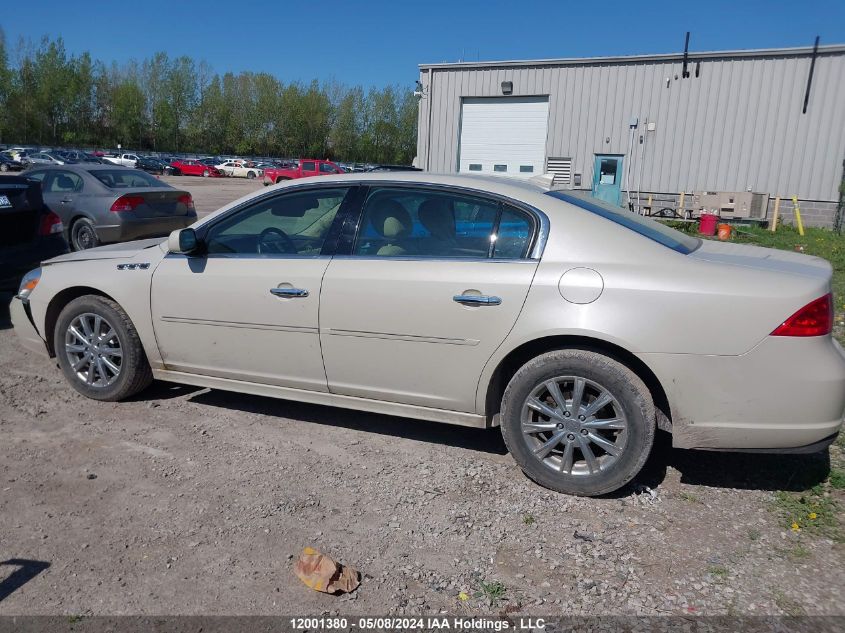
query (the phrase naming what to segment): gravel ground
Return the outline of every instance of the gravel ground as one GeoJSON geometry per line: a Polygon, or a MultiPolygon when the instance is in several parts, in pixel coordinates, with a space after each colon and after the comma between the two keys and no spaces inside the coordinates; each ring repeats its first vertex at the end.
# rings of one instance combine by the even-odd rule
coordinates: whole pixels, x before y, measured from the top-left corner
{"type": "Polygon", "coordinates": [[[507,455],[497,430],[484,431],[158,383],[129,403],[98,403],[72,392],[52,363],[20,348],[10,328],[0,334],[0,558],[39,561],[50,565],[0,602],[0,614],[409,614],[446,612],[457,614],[543,613],[548,614],[840,614],[844,581],[842,544],[804,531],[794,533],[773,506],[774,490],[805,489],[823,477],[826,456],[777,457],[671,451],[663,439],[643,475],[617,496],[600,499],[578,499],[547,492],[525,478],[507,455]],[[309,544],[362,571],[363,585],[350,596],[334,597],[308,590],[291,572],[294,559],[309,544]]]}
{"type": "MultiPolygon", "coordinates": [[[[548,492],[525,478],[507,454],[499,433],[158,383],[129,403],[101,403],[84,399],[66,385],[54,363],[22,349],[8,325],[7,295],[0,302],[0,614],[429,614],[480,615],[521,614],[842,615],[845,553],[838,525],[842,520],[842,491],[818,484],[828,475],[829,456],[771,456],[672,451],[663,435],[643,474],[626,489],[606,499],[579,499],[548,492]],[[294,575],[291,567],[303,547],[311,545],[362,571],[364,581],[356,593],[336,598],[307,589],[294,575]],[[791,530],[785,503],[803,503],[802,493],[824,501],[819,517],[829,528],[791,530]],[[10,582],[17,560],[24,560],[26,582],[10,582]]],[[[261,186],[241,179],[165,178],[193,194],[200,216],[261,186]]],[[[836,465],[842,462],[841,446],[830,452],[836,465]]]]}

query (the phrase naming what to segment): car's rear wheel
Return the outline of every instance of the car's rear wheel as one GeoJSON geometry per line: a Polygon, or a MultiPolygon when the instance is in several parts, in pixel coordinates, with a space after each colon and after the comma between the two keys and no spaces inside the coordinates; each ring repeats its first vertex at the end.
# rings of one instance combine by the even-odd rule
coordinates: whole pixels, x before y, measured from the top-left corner
{"type": "Polygon", "coordinates": [[[583,350],[557,350],[534,358],[517,371],[506,388],[502,403],[501,418],[502,433],[509,451],[525,473],[539,484],[559,492],[582,496],[602,495],[618,489],[635,477],[648,458],[655,435],[655,409],[648,389],[639,377],[627,367],[605,355],[583,350]]]}
{"type": "Polygon", "coordinates": [[[70,231],[70,239],[72,250],[77,251],[93,248],[99,245],[99,240],[97,236],[96,231],[92,223],[88,220],[84,218],[80,218],[73,222],[70,231]]]}
{"type": "Polygon", "coordinates": [[[94,399],[108,401],[120,400],[135,394],[148,386],[152,381],[152,373],[136,330],[128,316],[119,304],[109,299],[94,295],[85,295],[68,303],[58,317],[54,332],[54,346],[59,365],[71,386],[81,394],[94,399]]]}

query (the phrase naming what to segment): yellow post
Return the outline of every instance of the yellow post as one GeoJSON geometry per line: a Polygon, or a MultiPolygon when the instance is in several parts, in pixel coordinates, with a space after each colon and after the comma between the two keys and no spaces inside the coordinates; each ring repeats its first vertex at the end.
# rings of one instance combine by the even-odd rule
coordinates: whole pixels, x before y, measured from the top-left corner
{"type": "Polygon", "coordinates": [[[685,200],[685,193],[683,190],[680,194],[678,213],[681,217],[685,217],[685,211],[684,213],[685,204],[684,206],[685,200]]]}
{"type": "Polygon", "coordinates": [[[803,236],[805,235],[799,206],[797,196],[792,196],[793,208],[796,221],[800,235],[803,236]]]}
{"type": "Polygon", "coordinates": [[[778,220],[779,214],[779,210],[781,199],[779,195],[775,199],[775,204],[773,213],[773,217],[770,229],[773,233],[776,231],[778,220]]]}

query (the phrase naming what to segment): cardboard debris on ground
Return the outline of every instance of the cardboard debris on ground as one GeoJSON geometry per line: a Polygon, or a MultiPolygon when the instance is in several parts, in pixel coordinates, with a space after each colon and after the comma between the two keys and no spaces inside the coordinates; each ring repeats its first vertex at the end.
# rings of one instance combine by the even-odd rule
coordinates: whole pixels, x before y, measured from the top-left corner
{"type": "Polygon", "coordinates": [[[348,566],[341,565],[326,555],[310,547],[305,547],[300,557],[295,564],[294,569],[295,573],[304,584],[315,590],[331,594],[349,593],[355,590],[360,584],[360,575],[358,571],[348,566]]]}

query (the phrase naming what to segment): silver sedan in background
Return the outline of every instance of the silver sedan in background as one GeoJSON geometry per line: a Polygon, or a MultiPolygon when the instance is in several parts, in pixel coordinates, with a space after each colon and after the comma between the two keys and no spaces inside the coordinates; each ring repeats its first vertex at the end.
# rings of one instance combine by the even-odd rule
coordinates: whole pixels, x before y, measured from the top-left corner
{"type": "Polygon", "coordinates": [[[26,177],[41,181],[44,203],[60,217],[65,227],[67,240],[73,250],[83,250],[103,244],[153,237],[165,236],[174,230],[188,226],[197,219],[191,193],[176,189],[143,171],[112,165],[83,163],[75,165],[38,166],[26,172],[26,177]]]}

